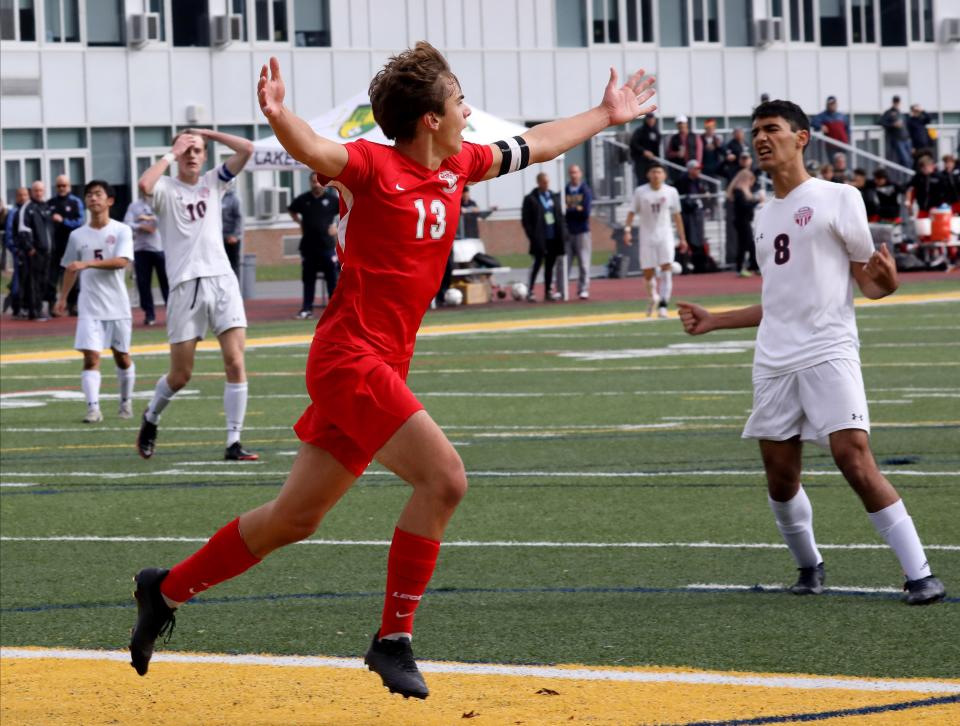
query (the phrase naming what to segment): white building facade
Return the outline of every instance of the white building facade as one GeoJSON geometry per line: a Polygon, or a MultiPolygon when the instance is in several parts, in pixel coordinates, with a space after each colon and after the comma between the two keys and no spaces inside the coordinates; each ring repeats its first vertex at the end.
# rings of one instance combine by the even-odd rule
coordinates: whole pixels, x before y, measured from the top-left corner
{"type": "MultiPolygon", "coordinates": [[[[445,52],[470,102],[508,120],[529,124],[578,112],[599,101],[609,71],[643,68],[657,76],[659,113],[667,130],[677,114],[689,115],[696,129],[704,118],[717,118],[720,128],[745,125],[761,94],[792,99],[812,114],[823,109],[826,96],[837,96],[841,110],[852,115],[858,144],[878,150],[882,133],[874,124],[894,94],[925,107],[942,133],[941,149],[956,148],[956,130],[960,125],[960,0],[0,0],[0,125],[3,131],[0,188],[9,204],[16,187],[67,172],[76,186],[91,178],[104,178],[119,187],[118,212],[131,199],[139,173],[168,148],[172,133],[185,126],[212,126],[253,139],[270,135],[255,101],[255,85],[260,65],[277,55],[286,78],[288,106],[310,119],[363,89],[388,56],[422,37],[445,52]]],[[[260,172],[241,189],[252,212],[255,187],[280,185],[302,190],[301,174],[260,172]]],[[[499,180],[486,201],[513,207],[534,183],[530,177],[499,180]]],[[[581,149],[569,158],[585,160],[581,149]]]]}

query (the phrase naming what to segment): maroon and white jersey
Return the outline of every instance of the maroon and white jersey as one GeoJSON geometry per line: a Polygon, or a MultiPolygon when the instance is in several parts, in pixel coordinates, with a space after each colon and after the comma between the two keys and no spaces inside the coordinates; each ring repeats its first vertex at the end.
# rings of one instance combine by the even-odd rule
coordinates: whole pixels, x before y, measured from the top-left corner
{"type": "Polygon", "coordinates": [[[762,275],[762,297],[763,317],[758,331],[753,370],[754,379],[776,376],[810,367],[829,360],[847,359],[859,362],[859,343],[853,304],[854,280],[850,271],[851,262],[865,263],[875,251],[861,194],[855,187],[811,178],[780,199],[775,197],[758,211],[755,222],[755,240],[758,262],[762,275]]]}
{"type": "MultiPolygon", "coordinates": [[[[80,292],[78,302],[78,313],[80,317],[106,321],[132,318],[130,303],[125,282],[126,268],[111,269],[87,268],[79,272],[80,292]]],[[[111,219],[103,228],[95,228],[87,224],[71,232],[60,266],[66,268],[71,262],[105,260],[120,257],[133,261],[134,255],[131,227],[111,219]]]]}
{"type": "Polygon", "coordinates": [[[165,254],[167,275],[171,289],[184,282],[198,278],[233,274],[224,246],[222,235],[221,200],[232,177],[221,166],[203,174],[196,185],[189,185],[172,176],[160,176],[149,199],[159,220],[158,226],[165,254]]]}

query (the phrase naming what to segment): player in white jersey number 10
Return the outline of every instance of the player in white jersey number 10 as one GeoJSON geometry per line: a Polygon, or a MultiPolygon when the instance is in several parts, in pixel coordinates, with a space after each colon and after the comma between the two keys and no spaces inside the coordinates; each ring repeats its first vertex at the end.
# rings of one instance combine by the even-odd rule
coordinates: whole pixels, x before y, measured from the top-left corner
{"type": "Polygon", "coordinates": [[[875,528],[895,552],[905,575],[904,600],[913,606],[943,600],[946,589],[932,573],[915,526],[896,490],[877,467],[869,442],[869,416],[860,366],[858,336],[853,305],[853,282],[867,298],[876,299],[892,294],[898,285],[895,263],[885,244],[875,251],[862,198],[856,188],[809,177],[802,156],[810,137],[810,120],[796,104],[778,100],[759,104],[752,116],[753,143],[761,168],[772,177],[775,195],[757,214],[754,235],[763,281],[760,305],[714,314],[697,305],[680,303],[680,316],[686,331],[694,336],[717,329],[759,326],[753,369],[754,402],[743,436],[758,439],[768,484],[768,498],[778,527],[798,565],[800,577],[791,590],[796,594],[818,594],[824,590],[825,568],[814,538],[812,506],[801,484],[802,441],[812,441],[829,447],[838,468],[861,499],[875,528]]]}

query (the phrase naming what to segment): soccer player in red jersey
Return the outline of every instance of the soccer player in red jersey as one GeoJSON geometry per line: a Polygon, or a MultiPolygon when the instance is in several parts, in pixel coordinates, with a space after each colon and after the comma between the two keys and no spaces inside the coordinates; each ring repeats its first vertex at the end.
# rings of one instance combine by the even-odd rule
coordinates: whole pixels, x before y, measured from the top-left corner
{"type": "Polygon", "coordinates": [[[523,135],[484,146],[465,142],[461,136],[470,114],[458,81],[441,54],[426,42],[392,57],[372,81],[369,91],[374,117],[393,147],[360,140],[342,145],[321,137],[283,105],[285,90],[277,58],[262,68],[258,86],[259,105],[283,146],[292,156],[341,189],[342,211],[337,246],[343,268],[336,292],[317,325],[305,372],[311,403],[294,427],[302,446],[278,497],[227,524],[194,554],[171,569],[147,568],[136,575],[138,616],[129,644],[134,668],[144,676],[158,636],[172,627],[175,609],[195,595],[248,569],[274,550],[313,535],[327,511],[342,497],[374,459],[412,486],[412,493],[399,518],[388,555],[385,603],[381,623],[364,660],[391,692],[424,699],[429,693],[410,649],[414,614],[434,570],[444,530],[468,486],[464,466],[454,448],[405,383],[419,325],[439,284],[458,224],[461,196],[465,186],[553,159],[602,130],[652,112],[653,79],[638,71],[621,87],[613,68],[600,105],[573,117],[538,125],[523,135]]]}

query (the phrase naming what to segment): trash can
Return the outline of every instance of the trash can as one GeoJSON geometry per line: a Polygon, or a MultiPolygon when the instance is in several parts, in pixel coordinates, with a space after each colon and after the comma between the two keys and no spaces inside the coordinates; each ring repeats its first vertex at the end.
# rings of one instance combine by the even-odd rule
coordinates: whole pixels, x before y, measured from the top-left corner
{"type": "Polygon", "coordinates": [[[240,265],[240,285],[242,298],[246,300],[255,298],[256,271],[256,254],[243,254],[240,265]]]}

